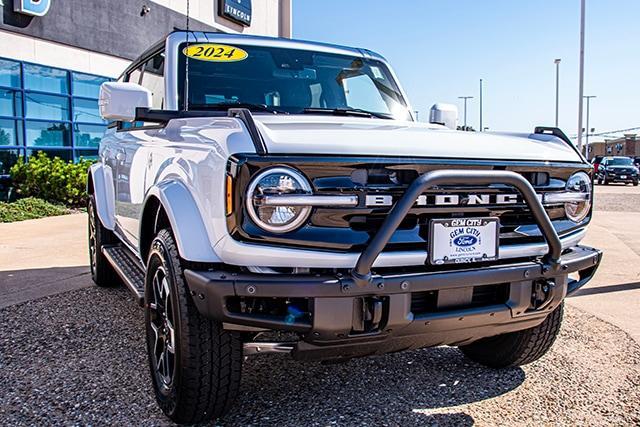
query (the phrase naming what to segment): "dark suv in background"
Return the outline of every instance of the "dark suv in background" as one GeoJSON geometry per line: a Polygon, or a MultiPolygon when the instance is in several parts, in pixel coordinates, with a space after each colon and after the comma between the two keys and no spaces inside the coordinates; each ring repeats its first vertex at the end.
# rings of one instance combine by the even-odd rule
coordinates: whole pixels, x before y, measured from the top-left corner
{"type": "Polygon", "coordinates": [[[627,157],[617,157],[605,157],[598,166],[597,175],[598,183],[607,185],[612,182],[633,183],[634,187],[638,185],[638,169],[634,164],[633,158],[627,157]]]}

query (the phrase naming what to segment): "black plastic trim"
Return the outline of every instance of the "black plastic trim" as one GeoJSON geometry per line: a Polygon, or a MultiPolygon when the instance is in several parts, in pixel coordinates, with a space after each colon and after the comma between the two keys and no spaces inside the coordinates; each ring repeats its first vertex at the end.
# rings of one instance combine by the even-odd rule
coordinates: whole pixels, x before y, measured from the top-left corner
{"type": "Polygon", "coordinates": [[[184,118],[211,117],[230,117],[238,119],[244,123],[255,148],[257,154],[262,156],[267,154],[267,148],[264,140],[256,125],[250,110],[245,108],[231,108],[226,111],[178,110],[159,110],[137,107],[135,121],[152,122],[167,124],[170,120],[184,118]]]}
{"type": "Polygon", "coordinates": [[[249,109],[243,108],[230,108],[228,111],[228,116],[236,118],[241,120],[246,126],[255,148],[257,154],[262,155],[267,155],[267,148],[264,140],[256,125],[252,115],[249,109]]]}
{"type": "MultiPolygon", "coordinates": [[[[576,282],[570,280],[567,286],[573,292],[586,283],[593,275],[600,262],[602,254],[599,250],[583,246],[576,246],[562,255],[559,269],[555,271],[538,262],[518,262],[497,267],[480,268],[461,270],[404,274],[376,275],[363,287],[358,287],[352,277],[339,275],[331,276],[297,275],[242,274],[223,271],[205,271],[185,270],[185,277],[198,309],[203,315],[225,322],[249,326],[263,327],[271,329],[301,331],[310,330],[311,324],[303,322],[288,325],[283,319],[278,321],[253,315],[230,313],[224,304],[228,297],[314,298],[334,301],[364,296],[409,296],[413,293],[444,289],[454,289],[464,287],[558,278],[566,279],[569,273],[582,272],[583,279],[576,282]]],[[[332,310],[340,310],[337,304],[332,310]]],[[[558,298],[562,298],[565,294],[559,294],[558,298]]]]}

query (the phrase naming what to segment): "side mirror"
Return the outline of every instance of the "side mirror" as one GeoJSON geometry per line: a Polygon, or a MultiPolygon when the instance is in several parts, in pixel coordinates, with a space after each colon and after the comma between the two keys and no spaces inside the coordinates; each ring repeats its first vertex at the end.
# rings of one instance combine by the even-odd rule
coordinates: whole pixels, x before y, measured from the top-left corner
{"type": "Polygon", "coordinates": [[[103,119],[130,122],[134,121],[136,117],[136,108],[140,107],[145,108],[151,108],[152,102],[152,93],[147,89],[135,83],[111,82],[105,82],[100,86],[99,103],[100,113],[103,119]]]}
{"type": "Polygon", "coordinates": [[[451,104],[437,103],[431,107],[430,113],[430,117],[429,121],[430,123],[443,125],[450,129],[456,130],[458,121],[458,111],[456,106],[451,104]]]}

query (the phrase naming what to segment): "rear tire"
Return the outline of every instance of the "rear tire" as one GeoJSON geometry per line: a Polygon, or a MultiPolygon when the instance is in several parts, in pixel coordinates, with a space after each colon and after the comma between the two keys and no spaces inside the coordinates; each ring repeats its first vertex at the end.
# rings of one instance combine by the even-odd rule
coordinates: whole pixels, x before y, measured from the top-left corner
{"type": "Polygon", "coordinates": [[[106,229],[102,224],[97,214],[97,210],[95,197],[92,193],[89,199],[87,208],[88,214],[88,241],[91,273],[94,283],[101,287],[108,287],[120,284],[120,278],[102,252],[102,247],[106,245],[115,244],[119,241],[111,230],[106,229]]]}
{"type": "Polygon", "coordinates": [[[639,183],[638,180],[634,180],[636,181],[633,181],[633,186],[638,186],[639,183]]]}
{"type": "Polygon", "coordinates": [[[169,229],[163,229],[157,235],[151,245],[145,281],[145,321],[150,371],[157,402],[165,414],[176,423],[193,424],[208,422],[223,415],[231,408],[239,389],[243,356],[242,342],[239,334],[223,330],[221,323],[204,317],[199,313],[188,290],[183,273],[184,263],[179,257],[177,247],[169,229]]]}
{"type": "Polygon", "coordinates": [[[542,357],[552,346],[559,332],[563,316],[563,304],[561,304],[539,325],[533,328],[482,339],[468,345],[460,346],[460,350],[471,360],[492,368],[501,368],[524,365],[535,361],[542,357]]]}

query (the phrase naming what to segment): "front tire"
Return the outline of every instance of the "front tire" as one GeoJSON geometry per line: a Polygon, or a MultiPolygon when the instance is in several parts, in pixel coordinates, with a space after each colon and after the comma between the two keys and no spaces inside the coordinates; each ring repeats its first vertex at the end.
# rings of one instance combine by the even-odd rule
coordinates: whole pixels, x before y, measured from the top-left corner
{"type": "Polygon", "coordinates": [[[117,243],[117,238],[112,232],[103,226],[97,214],[95,195],[91,194],[87,205],[88,219],[88,243],[91,273],[94,283],[101,287],[107,287],[114,286],[120,283],[120,278],[102,252],[103,246],[117,243]]]}
{"type": "Polygon", "coordinates": [[[176,423],[192,424],[208,422],[223,415],[230,409],[239,389],[243,354],[242,342],[238,334],[223,330],[222,324],[200,315],[187,288],[183,273],[183,262],[179,257],[176,244],[170,230],[164,229],[158,233],[151,246],[145,281],[145,318],[148,354],[152,381],[157,401],[164,413],[176,423]]]}
{"type": "Polygon", "coordinates": [[[535,361],[542,357],[552,346],[559,332],[563,316],[563,304],[560,304],[540,325],[529,329],[481,339],[468,345],[460,346],[460,349],[469,359],[492,368],[501,368],[524,365],[535,361]]]}

